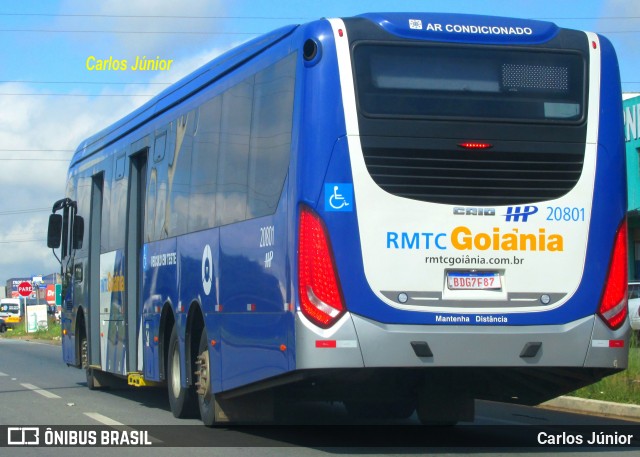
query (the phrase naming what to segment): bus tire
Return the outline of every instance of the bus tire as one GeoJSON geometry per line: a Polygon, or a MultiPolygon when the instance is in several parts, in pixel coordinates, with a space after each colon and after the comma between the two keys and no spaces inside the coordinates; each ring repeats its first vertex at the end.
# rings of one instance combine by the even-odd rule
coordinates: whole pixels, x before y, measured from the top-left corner
{"type": "Polygon", "coordinates": [[[174,417],[181,418],[192,417],[195,407],[194,395],[192,387],[181,387],[181,369],[182,363],[180,355],[177,331],[177,327],[174,326],[171,333],[168,349],[167,364],[167,387],[170,407],[174,417]]]}
{"type": "Polygon", "coordinates": [[[210,427],[214,426],[216,422],[215,413],[215,397],[213,393],[211,384],[212,374],[209,351],[208,340],[206,329],[203,329],[200,340],[196,365],[197,366],[194,378],[196,382],[198,405],[201,419],[205,426],[210,427]]]}
{"type": "Polygon", "coordinates": [[[83,335],[80,341],[80,348],[81,368],[85,370],[86,379],[87,387],[91,390],[96,390],[97,386],[93,372],[93,371],[89,366],[89,355],[88,342],[87,337],[83,335]]]}

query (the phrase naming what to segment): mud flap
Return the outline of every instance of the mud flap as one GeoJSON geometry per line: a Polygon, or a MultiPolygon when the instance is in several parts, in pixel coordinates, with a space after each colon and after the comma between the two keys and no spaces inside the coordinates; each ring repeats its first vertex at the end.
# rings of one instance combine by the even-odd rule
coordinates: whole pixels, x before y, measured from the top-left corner
{"type": "Polygon", "coordinates": [[[225,399],[217,395],[215,398],[215,417],[216,423],[261,423],[274,421],[275,417],[275,407],[274,394],[271,389],[262,391],[225,399]]]}

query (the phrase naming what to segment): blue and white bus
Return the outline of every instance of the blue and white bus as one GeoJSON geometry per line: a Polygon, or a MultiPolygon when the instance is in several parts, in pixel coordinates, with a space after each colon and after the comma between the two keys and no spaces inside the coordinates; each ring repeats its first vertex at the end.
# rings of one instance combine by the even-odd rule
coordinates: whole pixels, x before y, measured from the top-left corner
{"type": "Polygon", "coordinates": [[[138,386],[166,384],[172,413],[179,418],[198,408],[204,423],[270,419],[279,402],[300,399],[343,401],[350,414],[408,416],[416,410],[422,423],[451,423],[473,420],[475,398],[534,405],[626,368],[630,333],[626,308],[626,186],[620,80],[615,52],[607,39],[594,33],[563,29],[549,22],[472,15],[375,13],[280,28],[224,54],[178,82],[123,119],[81,143],[71,162],[65,198],[53,204],[48,245],[59,251],[65,285],[62,321],[64,362],[86,370],[89,388],[101,387],[119,376],[138,386]]]}

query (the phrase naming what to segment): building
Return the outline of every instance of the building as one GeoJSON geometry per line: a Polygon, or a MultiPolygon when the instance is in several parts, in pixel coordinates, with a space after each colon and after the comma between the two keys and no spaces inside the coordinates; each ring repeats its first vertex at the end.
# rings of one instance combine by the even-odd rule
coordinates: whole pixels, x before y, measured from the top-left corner
{"type": "MultiPolygon", "coordinates": [[[[38,303],[42,304],[46,304],[49,297],[47,297],[47,291],[53,289],[55,292],[55,284],[61,284],[61,275],[58,273],[53,273],[42,277],[42,281],[37,283],[37,294],[34,287],[34,293],[26,299],[28,304],[34,304],[38,303]]],[[[18,291],[18,285],[22,282],[28,282],[34,285],[33,282],[34,277],[18,277],[14,278],[11,278],[6,281],[5,293],[6,297],[14,298],[19,296],[18,291]]]]}
{"type": "Polygon", "coordinates": [[[640,159],[640,94],[623,94],[624,128],[626,151],[628,210],[629,258],[629,280],[640,280],[640,159]]]}

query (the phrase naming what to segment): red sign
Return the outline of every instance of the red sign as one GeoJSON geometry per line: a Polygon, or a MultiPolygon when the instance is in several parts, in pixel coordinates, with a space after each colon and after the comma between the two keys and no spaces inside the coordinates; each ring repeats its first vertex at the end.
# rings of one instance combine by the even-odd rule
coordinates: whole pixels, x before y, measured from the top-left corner
{"type": "Polygon", "coordinates": [[[18,286],[18,292],[21,296],[26,297],[32,294],[32,286],[29,282],[23,281],[25,282],[21,282],[18,286]]]}
{"type": "Polygon", "coordinates": [[[52,305],[56,303],[55,294],[56,296],[55,285],[53,284],[48,284],[46,288],[46,299],[47,303],[52,305]]]}

